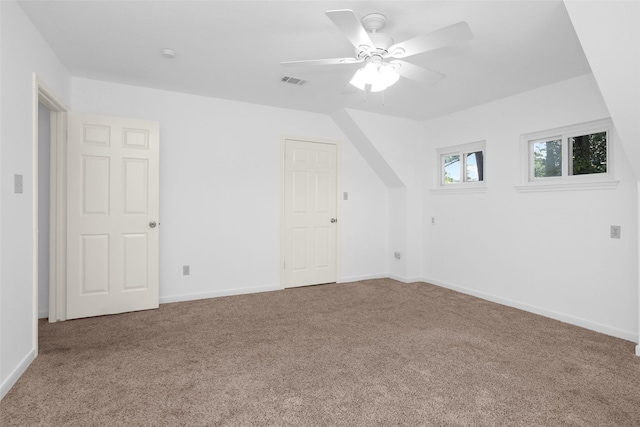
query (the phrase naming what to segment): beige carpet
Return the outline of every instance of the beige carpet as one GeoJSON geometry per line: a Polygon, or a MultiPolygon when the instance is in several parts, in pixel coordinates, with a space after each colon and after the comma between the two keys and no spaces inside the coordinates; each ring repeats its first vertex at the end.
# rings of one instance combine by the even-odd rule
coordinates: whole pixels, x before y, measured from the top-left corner
{"type": "Polygon", "coordinates": [[[640,359],[633,354],[635,344],[423,283],[403,284],[390,280],[371,280],[164,305],[158,310],[40,325],[40,355],[0,404],[2,426],[24,425],[255,425],[347,425],[352,426],[393,425],[554,425],[640,426],[640,359]]]}

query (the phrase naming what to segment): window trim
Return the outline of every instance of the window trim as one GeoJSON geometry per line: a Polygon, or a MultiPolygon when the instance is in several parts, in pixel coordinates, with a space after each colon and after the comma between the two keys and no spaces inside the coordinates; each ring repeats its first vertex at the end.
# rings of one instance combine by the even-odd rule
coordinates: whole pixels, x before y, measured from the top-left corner
{"type": "Polygon", "coordinates": [[[521,176],[520,185],[516,186],[517,190],[522,192],[539,191],[556,191],[594,189],[614,188],[619,181],[614,181],[613,124],[610,118],[596,120],[542,131],[523,134],[520,137],[521,165],[521,176]],[[570,175],[571,167],[571,159],[569,138],[603,131],[607,133],[607,172],[590,174],[570,175]],[[532,145],[537,142],[551,140],[561,139],[562,164],[561,162],[562,175],[557,177],[535,177],[535,165],[532,153],[532,145]]]}
{"type": "Polygon", "coordinates": [[[437,149],[435,174],[436,186],[431,191],[435,193],[465,193],[482,192],[486,191],[487,185],[487,159],[486,140],[476,141],[476,142],[444,147],[437,149]],[[464,181],[464,170],[466,170],[466,155],[479,151],[483,152],[483,181],[464,181]],[[460,157],[461,182],[448,184],[444,184],[445,171],[443,164],[444,157],[451,155],[459,155],[460,157]]]}

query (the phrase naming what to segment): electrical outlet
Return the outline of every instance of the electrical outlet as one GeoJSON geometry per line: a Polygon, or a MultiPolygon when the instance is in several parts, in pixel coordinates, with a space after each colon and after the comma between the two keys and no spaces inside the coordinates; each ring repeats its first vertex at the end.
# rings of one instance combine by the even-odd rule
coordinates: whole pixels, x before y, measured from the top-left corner
{"type": "Polygon", "coordinates": [[[183,275],[187,276],[190,275],[190,266],[188,265],[184,265],[183,268],[183,275]]]}
{"type": "Polygon", "coordinates": [[[343,200],[347,201],[348,199],[349,201],[348,196],[348,192],[343,192],[343,200]]]}
{"type": "Polygon", "coordinates": [[[610,229],[610,236],[611,238],[620,239],[621,237],[621,227],[619,226],[612,225],[610,229]]]}
{"type": "Polygon", "coordinates": [[[433,215],[431,218],[431,224],[434,225],[435,223],[435,218],[433,215]]]}
{"type": "Polygon", "coordinates": [[[402,259],[401,258],[401,252],[397,251],[395,252],[394,253],[394,257],[398,260],[402,259]]]}

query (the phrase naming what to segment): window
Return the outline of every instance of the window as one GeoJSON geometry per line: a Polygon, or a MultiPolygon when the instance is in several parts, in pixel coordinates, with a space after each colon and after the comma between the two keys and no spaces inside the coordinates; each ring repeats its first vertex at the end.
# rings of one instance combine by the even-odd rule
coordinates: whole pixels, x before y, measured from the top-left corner
{"type": "Polygon", "coordinates": [[[521,140],[523,155],[523,185],[517,188],[524,191],[538,187],[542,189],[575,189],[581,187],[588,188],[608,186],[603,184],[614,184],[612,171],[611,142],[610,144],[612,122],[607,119],[545,131],[522,135],[521,140]]]}
{"type": "Polygon", "coordinates": [[[554,139],[552,140],[532,141],[531,146],[533,157],[534,178],[556,177],[562,175],[561,171],[562,163],[562,145],[560,139],[554,139]]]}
{"type": "Polygon", "coordinates": [[[439,173],[438,189],[464,189],[481,188],[485,186],[485,141],[457,146],[438,149],[439,173]]]}

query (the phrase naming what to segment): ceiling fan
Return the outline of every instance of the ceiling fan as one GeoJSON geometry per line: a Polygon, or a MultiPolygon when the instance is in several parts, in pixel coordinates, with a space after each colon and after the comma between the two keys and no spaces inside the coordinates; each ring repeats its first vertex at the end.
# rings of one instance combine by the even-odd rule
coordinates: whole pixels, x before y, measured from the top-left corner
{"type": "Polygon", "coordinates": [[[467,23],[461,22],[440,29],[425,35],[394,44],[394,40],[389,35],[379,32],[386,25],[386,17],[380,13],[373,13],[365,15],[360,21],[351,9],[326,11],[326,16],[340,29],[355,48],[355,57],[280,62],[284,66],[347,65],[365,63],[364,67],[357,70],[350,82],[354,86],[362,90],[374,92],[381,91],[396,83],[401,76],[425,85],[432,85],[443,79],[446,75],[420,67],[400,59],[456,43],[472,39],[473,35],[467,23]]]}

